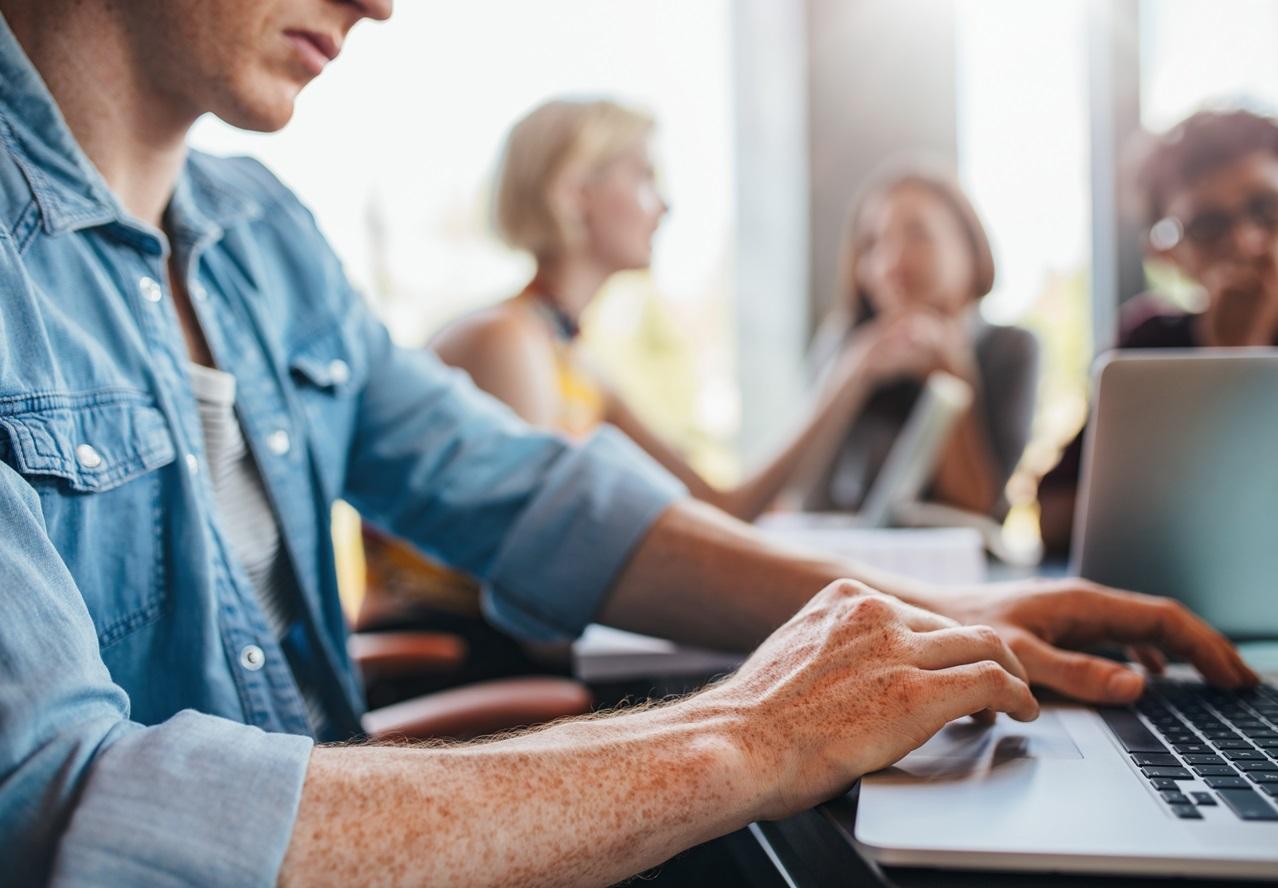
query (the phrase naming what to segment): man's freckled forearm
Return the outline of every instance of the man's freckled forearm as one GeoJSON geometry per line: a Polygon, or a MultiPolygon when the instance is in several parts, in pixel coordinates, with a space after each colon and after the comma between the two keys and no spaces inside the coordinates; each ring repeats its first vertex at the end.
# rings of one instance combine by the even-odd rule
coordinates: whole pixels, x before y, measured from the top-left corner
{"type": "Polygon", "coordinates": [[[569,723],[496,742],[434,749],[366,748],[317,750],[288,863],[304,863],[308,882],[356,879],[372,857],[403,882],[427,880],[437,884],[606,884],[656,864],[687,846],[689,837],[702,841],[748,821],[749,786],[742,781],[731,746],[712,736],[708,741],[666,708],[611,718],[569,723]],[[500,811],[501,829],[493,829],[493,816],[500,811]]]}

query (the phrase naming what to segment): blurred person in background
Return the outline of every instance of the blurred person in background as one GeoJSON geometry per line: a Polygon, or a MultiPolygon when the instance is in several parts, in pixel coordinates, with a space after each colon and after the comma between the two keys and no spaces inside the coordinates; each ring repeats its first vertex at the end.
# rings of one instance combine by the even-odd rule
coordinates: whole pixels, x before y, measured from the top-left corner
{"type": "MultiPolygon", "coordinates": [[[[658,186],[651,145],[655,121],[645,112],[604,99],[568,100],[548,100],[521,119],[509,132],[497,172],[494,213],[497,230],[508,244],[531,254],[537,264],[533,279],[513,297],[455,321],[438,334],[431,344],[444,362],[466,371],[480,388],[507,403],[524,421],[575,438],[585,438],[603,422],[615,425],[686,486],[695,497],[745,521],[759,516],[802,471],[828,462],[848,426],[869,397],[875,376],[868,364],[879,359],[876,352],[851,341],[815,403],[773,458],[735,487],[721,488],[710,483],[643,421],[578,348],[579,319],[615,273],[650,268],[654,236],[669,209],[658,186]]],[[[408,546],[365,527],[364,545],[369,581],[362,619],[365,628],[431,627],[464,635],[477,655],[465,680],[565,667],[564,650],[526,649],[482,623],[477,582],[439,567],[408,546]]],[[[397,697],[429,689],[416,680],[397,697]]]]}
{"type": "Polygon", "coordinates": [[[915,164],[897,165],[873,178],[849,216],[838,298],[814,339],[811,356],[814,372],[823,377],[845,375],[848,362],[855,364],[860,390],[868,394],[835,453],[806,495],[805,506],[814,510],[858,510],[914,406],[924,380],[933,372],[945,371],[967,382],[974,396],[941,455],[927,498],[946,505],[1001,519],[1006,509],[1003,491],[1027,444],[1034,409],[1038,362],[1038,344],[1029,330],[991,324],[982,319],[978,304],[994,285],[995,267],[986,231],[970,202],[948,174],[915,164]]]}
{"type": "MultiPolygon", "coordinates": [[[[1197,112],[1149,143],[1138,165],[1136,182],[1148,231],[1146,247],[1149,256],[1167,263],[1201,288],[1205,307],[1196,313],[1180,309],[1156,294],[1139,295],[1122,306],[1118,349],[1278,346],[1278,121],[1244,110],[1197,112]]],[[[1042,534],[1049,553],[1068,553],[1080,472],[1083,432],[1065,450],[1058,465],[1042,479],[1039,489],[1042,534]]]]}

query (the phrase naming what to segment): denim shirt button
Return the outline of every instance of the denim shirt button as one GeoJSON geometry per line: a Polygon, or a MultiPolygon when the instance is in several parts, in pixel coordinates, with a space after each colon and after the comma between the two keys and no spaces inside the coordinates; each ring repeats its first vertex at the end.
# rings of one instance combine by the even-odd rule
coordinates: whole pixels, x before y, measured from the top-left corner
{"type": "Polygon", "coordinates": [[[279,429],[267,435],[266,444],[269,450],[274,454],[278,456],[282,456],[287,454],[291,447],[291,442],[290,437],[287,431],[283,429],[279,429]]]}
{"type": "Polygon", "coordinates": [[[189,471],[192,476],[198,475],[199,471],[199,461],[195,454],[191,453],[187,453],[185,456],[185,461],[189,471]]]}
{"type": "Polygon", "coordinates": [[[95,448],[88,444],[81,444],[76,447],[75,452],[77,460],[83,468],[90,469],[95,469],[102,465],[103,460],[101,456],[95,448]]]}
{"type": "Polygon", "coordinates": [[[163,292],[161,286],[157,281],[147,276],[143,276],[139,281],[139,289],[142,296],[146,301],[153,303],[157,303],[162,300],[163,292]]]}
{"type": "Polygon", "coordinates": [[[260,647],[254,644],[248,644],[241,650],[239,660],[242,667],[248,671],[258,671],[265,665],[265,653],[260,647]]]}
{"type": "Polygon", "coordinates": [[[350,377],[350,369],[348,364],[344,361],[340,359],[334,359],[328,366],[330,377],[333,384],[338,385],[342,385],[349,381],[350,377]]]}
{"type": "Polygon", "coordinates": [[[190,290],[190,294],[194,301],[201,303],[205,302],[208,298],[208,292],[202,285],[197,282],[191,285],[190,290]]]}

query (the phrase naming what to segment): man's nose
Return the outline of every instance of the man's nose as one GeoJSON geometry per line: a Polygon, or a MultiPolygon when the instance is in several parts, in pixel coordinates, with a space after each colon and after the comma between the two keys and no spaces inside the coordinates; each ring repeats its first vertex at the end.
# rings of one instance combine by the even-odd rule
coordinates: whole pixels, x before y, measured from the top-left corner
{"type": "Polygon", "coordinates": [[[371,19],[382,21],[389,19],[393,11],[394,0],[352,0],[353,4],[358,7],[362,15],[371,19]]]}

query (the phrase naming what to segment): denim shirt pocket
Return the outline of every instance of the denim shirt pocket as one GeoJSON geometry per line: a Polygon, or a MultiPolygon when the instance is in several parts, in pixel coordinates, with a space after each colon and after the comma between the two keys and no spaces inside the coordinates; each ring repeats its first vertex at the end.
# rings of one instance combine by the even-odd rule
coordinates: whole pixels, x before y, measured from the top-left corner
{"type": "Polygon", "coordinates": [[[96,626],[100,646],[105,648],[161,616],[165,598],[163,524],[165,492],[158,469],[175,461],[175,447],[165,418],[148,395],[130,390],[108,390],[89,393],[32,395],[0,405],[0,452],[39,494],[47,531],[76,581],[96,626]]]}
{"type": "Polygon", "coordinates": [[[341,496],[344,486],[349,447],[358,405],[358,395],[363,389],[367,370],[362,355],[346,338],[339,327],[335,326],[320,334],[300,338],[288,351],[290,378],[305,414],[311,446],[326,500],[331,501],[341,496]]]}

